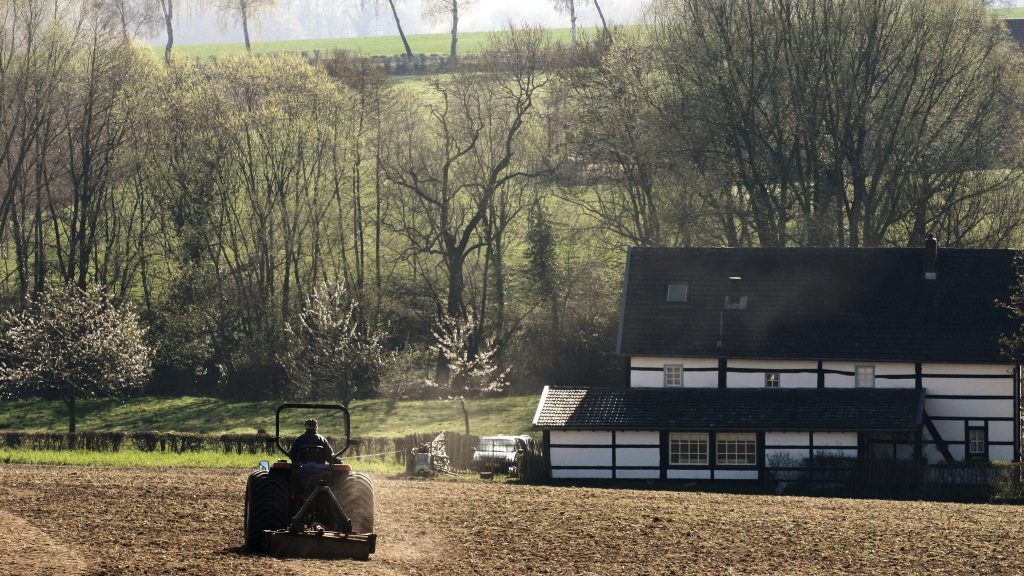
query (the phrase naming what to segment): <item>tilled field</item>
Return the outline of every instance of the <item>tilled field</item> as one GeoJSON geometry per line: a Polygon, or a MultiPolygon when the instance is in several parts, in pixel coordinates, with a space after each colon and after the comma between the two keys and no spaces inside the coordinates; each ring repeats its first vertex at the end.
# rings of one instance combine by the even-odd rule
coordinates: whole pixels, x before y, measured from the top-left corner
{"type": "Polygon", "coordinates": [[[0,559],[15,574],[428,574],[1024,574],[1024,523],[1019,522],[1020,507],[775,497],[613,489],[519,486],[487,483],[376,479],[378,552],[370,562],[278,560],[240,553],[244,472],[229,470],[132,470],[0,465],[0,559]]]}

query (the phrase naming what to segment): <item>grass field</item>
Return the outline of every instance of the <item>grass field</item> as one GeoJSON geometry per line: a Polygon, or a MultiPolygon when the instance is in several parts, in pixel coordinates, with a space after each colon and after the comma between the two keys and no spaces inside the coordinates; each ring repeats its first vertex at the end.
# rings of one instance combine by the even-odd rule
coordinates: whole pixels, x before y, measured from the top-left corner
{"type": "MultiPolygon", "coordinates": [[[[224,433],[251,433],[261,429],[273,433],[276,402],[234,402],[198,397],[166,398],[141,397],[125,400],[108,399],[80,401],[77,407],[79,431],[100,430],[224,433]]],[[[409,401],[368,400],[353,402],[350,406],[353,436],[395,437],[418,433],[465,430],[459,402],[446,400],[409,401]]],[[[538,395],[466,400],[472,434],[529,433],[538,395]]],[[[66,406],[60,401],[0,401],[0,430],[48,431],[63,432],[68,427],[66,406]]],[[[297,412],[285,413],[282,417],[284,429],[301,429],[301,422],[308,414],[297,412]]],[[[337,421],[335,415],[313,414],[323,421],[322,428],[328,435],[337,433],[330,427],[337,421]]]]}
{"type": "Polygon", "coordinates": [[[996,14],[1004,18],[1024,18],[1024,7],[1014,7],[1012,8],[1001,8],[995,10],[996,14]]]}
{"type": "MultiPolygon", "coordinates": [[[[367,56],[389,56],[400,55],[405,53],[400,37],[396,35],[350,38],[295,40],[262,42],[254,42],[252,46],[255,53],[305,52],[312,54],[316,49],[326,54],[334,50],[344,50],[354,52],[367,56]]],[[[174,46],[174,50],[177,55],[192,58],[223,57],[245,52],[244,43],[234,43],[179,45],[174,46]]],[[[450,33],[411,35],[407,37],[414,54],[448,54],[450,50],[450,33]]],[[[464,54],[471,54],[480,52],[494,32],[473,32],[459,34],[459,53],[464,54]]],[[[569,42],[571,38],[570,29],[550,29],[549,33],[553,40],[569,42]]],[[[162,58],[163,45],[152,48],[162,58]]]]}
{"type": "MultiPolygon", "coordinates": [[[[178,454],[170,452],[143,452],[131,449],[124,449],[118,452],[94,452],[78,450],[59,451],[35,450],[15,450],[0,448],[0,463],[5,464],[49,465],[130,468],[232,468],[255,469],[260,460],[275,461],[284,457],[279,454],[226,454],[219,452],[207,451],[178,454]]],[[[371,459],[348,458],[344,460],[360,471],[378,474],[401,474],[405,468],[391,461],[385,462],[378,458],[371,459]]]]}

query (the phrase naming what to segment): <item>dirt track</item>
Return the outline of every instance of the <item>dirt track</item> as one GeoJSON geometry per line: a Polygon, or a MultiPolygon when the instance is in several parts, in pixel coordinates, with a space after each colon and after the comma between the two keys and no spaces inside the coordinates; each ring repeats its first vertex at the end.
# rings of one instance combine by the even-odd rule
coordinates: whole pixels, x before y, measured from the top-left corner
{"type": "Polygon", "coordinates": [[[244,472],[216,470],[118,470],[0,465],[0,555],[15,574],[368,574],[912,574],[1024,574],[1024,532],[1018,507],[769,497],[645,491],[531,487],[494,484],[376,479],[378,553],[369,563],[281,560],[240,554],[244,472]]]}

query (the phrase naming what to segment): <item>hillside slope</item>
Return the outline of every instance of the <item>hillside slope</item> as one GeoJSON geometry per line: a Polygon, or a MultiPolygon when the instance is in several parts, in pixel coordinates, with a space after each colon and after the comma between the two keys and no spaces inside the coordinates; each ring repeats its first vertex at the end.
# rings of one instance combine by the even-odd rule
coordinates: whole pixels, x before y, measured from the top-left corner
{"type": "MultiPolygon", "coordinates": [[[[111,399],[78,401],[78,430],[167,431],[217,433],[251,433],[260,429],[274,433],[276,402],[234,402],[198,397],[166,398],[142,397],[122,401],[111,399]]],[[[411,401],[369,400],[353,402],[350,407],[352,416],[352,436],[393,437],[446,430],[464,431],[463,415],[458,401],[443,400],[411,401]]],[[[470,419],[470,432],[478,435],[529,432],[538,396],[516,396],[512,397],[466,400],[466,406],[470,419]]],[[[67,409],[62,401],[25,400],[0,402],[0,430],[19,430],[65,432],[67,428],[67,409]]],[[[328,434],[336,434],[337,414],[317,414],[296,411],[283,413],[282,426],[285,430],[300,429],[303,418],[315,415],[322,423],[321,428],[328,434]]]]}

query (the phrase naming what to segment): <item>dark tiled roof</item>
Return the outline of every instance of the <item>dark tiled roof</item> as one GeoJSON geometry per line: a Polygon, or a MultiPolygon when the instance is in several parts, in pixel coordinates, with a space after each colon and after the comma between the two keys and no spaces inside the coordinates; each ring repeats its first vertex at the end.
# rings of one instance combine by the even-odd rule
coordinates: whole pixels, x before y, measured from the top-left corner
{"type": "Polygon", "coordinates": [[[824,248],[706,249],[634,248],[629,253],[618,351],[625,355],[888,361],[1002,362],[998,338],[1014,329],[1007,314],[995,305],[995,300],[1008,301],[1015,278],[1014,250],[938,249],[938,279],[923,279],[924,249],[828,249],[824,248]],[[667,284],[674,282],[689,283],[687,303],[665,303],[667,284]],[[745,310],[723,310],[723,303],[727,295],[748,297],[745,310]]]}
{"type": "Polygon", "coordinates": [[[917,430],[921,426],[925,395],[923,389],[657,389],[650,388],[606,389],[545,388],[533,424],[541,428],[596,430],[699,430],[703,429],[805,431],[888,431],[917,430]]]}
{"type": "Polygon", "coordinates": [[[1012,38],[1020,44],[1024,44],[1024,19],[1005,19],[1004,21],[1009,31],[1012,38]]]}

